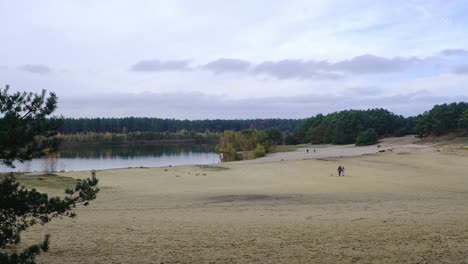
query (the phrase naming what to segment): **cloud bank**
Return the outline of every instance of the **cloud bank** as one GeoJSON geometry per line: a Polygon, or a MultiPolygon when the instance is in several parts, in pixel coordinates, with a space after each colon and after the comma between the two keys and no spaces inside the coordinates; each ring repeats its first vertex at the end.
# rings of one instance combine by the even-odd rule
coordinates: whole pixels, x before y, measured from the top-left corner
{"type": "Polygon", "coordinates": [[[142,60],[138,62],[131,66],[130,70],[134,72],[151,72],[172,71],[182,71],[189,70],[189,66],[190,60],[169,60],[165,61],[157,60],[142,60]]]}
{"type": "Polygon", "coordinates": [[[31,73],[38,74],[47,74],[51,72],[51,70],[48,66],[40,64],[27,64],[19,67],[20,70],[31,73]]]}
{"type": "MultiPolygon", "coordinates": [[[[265,61],[256,63],[246,60],[231,58],[220,58],[197,67],[189,67],[190,60],[172,60],[168,61],[152,60],[145,60],[138,62],[131,67],[131,71],[138,72],[182,71],[193,70],[206,70],[215,74],[232,73],[240,73],[248,75],[266,75],[278,79],[323,79],[338,80],[347,75],[384,74],[389,73],[402,72],[426,60],[415,57],[410,57],[406,58],[402,57],[387,58],[369,54],[364,54],[350,59],[338,61],[333,63],[326,60],[313,60],[289,59],[274,61],[265,61]]],[[[463,54],[463,50],[445,50],[441,52],[451,56],[463,54]]]]}

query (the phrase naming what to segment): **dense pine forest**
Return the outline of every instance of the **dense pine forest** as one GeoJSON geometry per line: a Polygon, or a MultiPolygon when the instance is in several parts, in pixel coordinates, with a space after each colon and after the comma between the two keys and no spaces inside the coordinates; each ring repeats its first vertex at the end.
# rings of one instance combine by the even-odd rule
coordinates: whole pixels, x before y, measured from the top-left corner
{"type": "Polygon", "coordinates": [[[233,130],[237,131],[245,129],[250,129],[265,130],[271,128],[275,128],[284,131],[293,131],[304,121],[300,119],[256,119],[234,120],[224,120],[220,119],[212,120],[184,120],[138,117],[126,117],[124,118],[67,118],[63,119],[63,124],[59,132],[63,134],[71,134],[88,132],[103,133],[109,132],[112,133],[121,133],[125,134],[131,132],[163,132],[176,133],[182,130],[201,133],[208,132],[222,132],[225,130],[233,130]]]}
{"type": "Polygon", "coordinates": [[[401,136],[415,134],[422,138],[431,135],[440,135],[452,132],[460,132],[462,135],[467,133],[468,127],[468,102],[461,102],[439,105],[435,105],[432,109],[414,117],[404,117],[400,115],[396,115],[384,109],[356,110],[349,110],[337,112],[325,115],[320,114],[305,120],[299,127],[292,136],[286,138],[288,144],[303,143],[313,143],[318,144],[322,143],[341,144],[346,144],[355,143],[359,136],[363,137],[376,135],[375,140],[368,141],[364,140],[364,143],[375,143],[376,139],[387,136],[401,136]]]}

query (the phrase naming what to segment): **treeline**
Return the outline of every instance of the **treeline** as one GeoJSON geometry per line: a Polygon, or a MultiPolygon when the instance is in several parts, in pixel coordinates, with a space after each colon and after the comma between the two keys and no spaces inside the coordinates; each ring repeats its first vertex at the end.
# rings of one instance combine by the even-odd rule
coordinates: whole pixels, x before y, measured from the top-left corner
{"type": "Polygon", "coordinates": [[[141,145],[152,145],[156,144],[161,145],[196,144],[216,144],[218,141],[221,133],[208,133],[210,132],[200,133],[192,131],[182,130],[176,133],[164,132],[141,132],[115,133],[107,132],[103,133],[87,132],[72,134],[60,134],[56,137],[62,142],[62,147],[67,147],[75,145],[141,145]]]}
{"type": "MultiPolygon", "coordinates": [[[[332,113],[325,115],[320,114],[305,120],[303,124],[296,130],[294,134],[286,137],[286,144],[308,143],[317,144],[347,144],[356,143],[357,136],[365,137],[369,136],[374,137],[374,133],[377,137],[392,136],[401,136],[415,133],[414,132],[415,117],[406,118],[400,115],[396,115],[384,109],[371,109],[367,110],[349,110],[332,113]]],[[[368,142],[364,140],[365,143],[372,144],[372,140],[368,142]]]]}
{"type": "Polygon", "coordinates": [[[452,132],[459,132],[462,134],[468,134],[468,102],[455,103],[436,105],[430,110],[424,113],[414,117],[404,117],[400,115],[396,115],[384,109],[354,110],[349,110],[332,113],[325,115],[319,114],[304,121],[293,134],[286,135],[285,140],[285,144],[293,144],[304,143],[321,144],[325,143],[336,144],[350,144],[363,145],[374,144],[380,138],[388,136],[401,136],[415,134],[422,138],[431,135],[440,135],[452,132]]]}
{"type": "Polygon", "coordinates": [[[430,110],[416,117],[415,132],[420,137],[425,137],[431,135],[439,136],[450,132],[457,131],[468,134],[468,102],[461,102],[457,103],[436,105],[430,110]]]}
{"type": "Polygon", "coordinates": [[[239,131],[245,129],[251,129],[264,130],[274,128],[284,131],[294,131],[300,125],[303,120],[297,119],[266,119],[224,120],[220,119],[212,120],[182,120],[155,118],[133,117],[127,117],[125,118],[65,118],[62,122],[63,124],[59,132],[63,134],[71,134],[88,132],[103,133],[109,132],[126,134],[130,132],[164,132],[175,133],[183,130],[195,132],[221,132],[228,130],[239,131]]]}

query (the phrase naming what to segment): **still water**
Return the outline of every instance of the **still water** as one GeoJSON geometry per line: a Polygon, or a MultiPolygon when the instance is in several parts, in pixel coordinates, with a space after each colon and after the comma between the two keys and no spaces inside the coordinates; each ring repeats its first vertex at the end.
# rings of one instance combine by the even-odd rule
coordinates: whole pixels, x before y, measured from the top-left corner
{"type": "MultiPolygon", "coordinates": [[[[208,164],[221,163],[219,155],[215,153],[213,146],[126,146],[124,147],[91,147],[69,150],[61,150],[57,159],[53,161],[55,164],[55,170],[60,171],[70,171],[95,170],[135,167],[158,167],[182,165],[208,164]]],[[[44,171],[46,167],[50,167],[51,162],[44,159],[32,159],[34,160],[22,163],[16,163],[16,168],[13,169],[0,164],[0,172],[20,171],[23,172],[40,172],[44,171]]]]}

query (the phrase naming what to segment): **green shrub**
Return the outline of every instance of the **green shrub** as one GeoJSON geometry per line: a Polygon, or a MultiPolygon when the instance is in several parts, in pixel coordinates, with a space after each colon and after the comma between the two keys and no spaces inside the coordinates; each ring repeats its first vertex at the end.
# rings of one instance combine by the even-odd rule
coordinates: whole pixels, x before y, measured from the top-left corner
{"type": "Polygon", "coordinates": [[[266,150],[264,146],[260,144],[257,144],[257,145],[254,151],[254,156],[255,158],[264,157],[266,154],[266,150]]]}
{"type": "Polygon", "coordinates": [[[371,145],[377,143],[377,141],[378,137],[376,132],[374,129],[370,128],[359,133],[356,139],[356,143],[354,143],[358,146],[371,145]]]}

